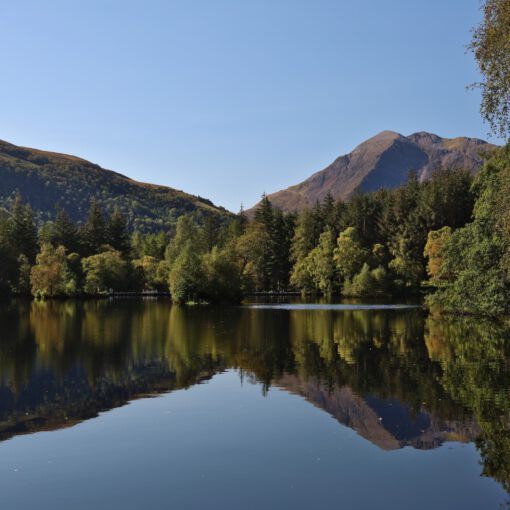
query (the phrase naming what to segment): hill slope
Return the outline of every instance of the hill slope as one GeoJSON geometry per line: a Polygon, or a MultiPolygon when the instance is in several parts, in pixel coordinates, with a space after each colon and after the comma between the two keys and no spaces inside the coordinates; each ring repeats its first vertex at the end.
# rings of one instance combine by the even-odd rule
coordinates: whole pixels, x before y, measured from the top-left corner
{"type": "Polygon", "coordinates": [[[383,188],[394,188],[404,182],[410,170],[416,171],[421,180],[427,179],[438,167],[453,168],[464,168],[476,173],[482,163],[481,152],[493,150],[494,146],[482,140],[464,137],[452,139],[448,139],[426,132],[415,133],[407,137],[393,131],[384,131],[357,146],[351,153],[337,158],[332,164],[298,184],[272,194],[268,195],[272,203],[283,210],[288,211],[300,210],[314,204],[317,200],[322,201],[329,192],[336,199],[346,200],[358,191],[368,192],[383,188]]]}
{"type": "Polygon", "coordinates": [[[55,213],[57,204],[64,208],[74,221],[83,221],[86,217],[91,199],[96,197],[107,211],[111,212],[119,206],[128,219],[130,226],[145,231],[153,231],[173,226],[181,214],[195,212],[199,219],[212,215],[224,218],[231,214],[224,209],[216,207],[208,200],[188,194],[170,187],[141,183],[77,157],[16,146],[0,140],[0,207],[7,205],[16,191],[20,192],[24,200],[29,202],[40,219],[50,219],[55,213]]]}

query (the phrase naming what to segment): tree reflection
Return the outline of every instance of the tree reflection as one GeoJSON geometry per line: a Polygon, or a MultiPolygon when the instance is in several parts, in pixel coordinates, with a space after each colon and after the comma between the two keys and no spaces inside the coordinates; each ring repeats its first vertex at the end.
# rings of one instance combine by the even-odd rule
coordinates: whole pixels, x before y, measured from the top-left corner
{"type": "Polygon", "coordinates": [[[445,318],[436,313],[427,314],[422,310],[289,310],[242,307],[178,307],[162,301],[10,302],[1,308],[0,377],[0,439],[19,433],[65,426],[90,417],[141,395],[189,387],[231,367],[238,370],[242,378],[260,383],[266,392],[272,384],[301,395],[382,448],[388,449],[411,445],[417,448],[432,448],[448,440],[475,441],[483,459],[483,474],[494,478],[510,491],[510,354],[509,331],[504,325],[465,318],[445,318]]]}
{"type": "Polygon", "coordinates": [[[506,491],[510,492],[510,335],[510,329],[504,324],[472,318],[445,318],[432,314],[427,318],[426,325],[427,332],[425,339],[431,358],[439,362],[442,368],[440,381],[450,398],[460,402],[468,408],[479,425],[481,431],[476,441],[482,457],[484,475],[492,477],[501,482],[506,491]]]}

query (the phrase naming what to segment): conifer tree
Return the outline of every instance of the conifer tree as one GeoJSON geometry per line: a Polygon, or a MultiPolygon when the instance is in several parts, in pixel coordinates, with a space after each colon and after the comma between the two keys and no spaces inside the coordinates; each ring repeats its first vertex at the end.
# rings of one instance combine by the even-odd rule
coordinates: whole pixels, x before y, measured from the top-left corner
{"type": "Polygon", "coordinates": [[[259,273],[257,280],[261,286],[261,290],[268,291],[274,289],[275,277],[276,270],[275,265],[275,258],[277,247],[275,242],[274,219],[274,212],[272,204],[264,192],[261,202],[255,213],[255,222],[262,226],[267,235],[261,238],[263,247],[261,251],[261,257],[259,261],[258,273],[259,273]]]}
{"type": "Polygon", "coordinates": [[[210,252],[213,248],[218,243],[219,235],[219,227],[217,218],[212,215],[206,217],[202,227],[201,232],[203,239],[204,244],[207,252],[210,252]]]}
{"type": "Polygon", "coordinates": [[[120,209],[116,208],[109,221],[107,228],[107,243],[126,257],[130,251],[130,239],[127,227],[127,223],[125,218],[120,209]]]}
{"type": "Polygon", "coordinates": [[[101,250],[101,246],[107,242],[107,228],[103,211],[99,203],[96,199],[92,199],[87,221],[83,228],[84,255],[91,255],[99,253],[101,250]]]}
{"type": "Polygon", "coordinates": [[[335,201],[331,193],[332,192],[328,192],[322,203],[322,215],[324,227],[332,230],[336,235],[337,231],[337,217],[336,219],[337,211],[335,201]]]}
{"type": "Polygon", "coordinates": [[[14,250],[10,241],[10,218],[7,211],[0,209],[0,290],[0,294],[7,294],[11,291],[14,284],[18,277],[18,263],[15,251],[14,250]]]}
{"type": "Polygon", "coordinates": [[[53,225],[52,242],[55,246],[64,246],[69,253],[77,252],[79,249],[77,226],[73,223],[64,209],[59,208],[53,225]]]}
{"type": "Polygon", "coordinates": [[[35,260],[38,243],[37,230],[32,210],[29,204],[24,203],[19,193],[17,193],[11,210],[10,227],[10,241],[17,255],[25,255],[32,264],[35,260]]]}
{"type": "Polygon", "coordinates": [[[272,204],[265,193],[262,196],[261,201],[255,212],[255,220],[264,225],[268,231],[271,229],[273,221],[273,208],[272,204]]]}

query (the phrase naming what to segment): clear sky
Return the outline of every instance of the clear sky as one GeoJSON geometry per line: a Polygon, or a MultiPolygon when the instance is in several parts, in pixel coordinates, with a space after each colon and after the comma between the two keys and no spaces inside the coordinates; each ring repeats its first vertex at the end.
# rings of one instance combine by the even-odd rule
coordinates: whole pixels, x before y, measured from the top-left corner
{"type": "Polygon", "coordinates": [[[466,91],[466,85],[479,79],[472,55],[466,52],[471,27],[481,19],[480,0],[138,0],[32,0],[1,2],[0,139],[24,146],[74,154],[139,180],[167,185],[212,199],[215,203],[237,211],[241,202],[249,208],[265,190],[269,193],[301,181],[365,139],[386,128],[405,134],[425,130],[447,137],[466,136],[486,138],[488,129],[479,116],[479,92],[466,91]]]}

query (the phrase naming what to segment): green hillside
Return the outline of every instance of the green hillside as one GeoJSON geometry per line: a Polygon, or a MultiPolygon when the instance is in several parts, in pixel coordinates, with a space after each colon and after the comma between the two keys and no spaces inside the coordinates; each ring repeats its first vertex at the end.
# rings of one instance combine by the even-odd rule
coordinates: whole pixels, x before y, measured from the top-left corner
{"type": "Polygon", "coordinates": [[[105,210],[111,213],[117,207],[121,209],[127,219],[130,228],[147,232],[156,231],[174,226],[178,217],[185,213],[194,213],[199,222],[208,216],[228,217],[230,213],[223,208],[217,207],[209,200],[191,195],[169,187],[141,183],[77,157],[16,146],[0,140],[0,207],[7,207],[12,200],[15,193],[19,191],[25,201],[31,204],[39,220],[46,220],[54,217],[58,205],[64,209],[75,222],[85,221],[92,197],[98,199],[105,210]]]}

